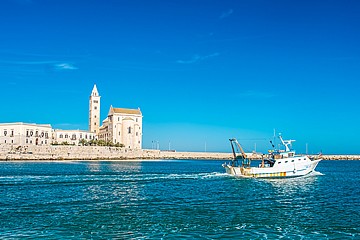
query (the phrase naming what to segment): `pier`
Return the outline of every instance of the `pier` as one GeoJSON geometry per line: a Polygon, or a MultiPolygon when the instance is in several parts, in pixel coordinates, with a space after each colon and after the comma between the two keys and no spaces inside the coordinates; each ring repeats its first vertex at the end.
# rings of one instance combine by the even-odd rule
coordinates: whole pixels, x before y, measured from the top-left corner
{"type": "MultiPolygon", "coordinates": [[[[232,153],[200,152],[180,152],[172,151],[150,150],[144,149],[140,150],[129,149],[118,147],[92,146],[16,146],[2,145],[0,148],[0,161],[32,160],[120,160],[143,159],[205,159],[214,159],[229,160],[233,158],[232,153]]],[[[325,160],[360,160],[360,155],[324,155],[321,157],[325,160]]],[[[261,159],[261,155],[252,153],[247,153],[247,157],[251,159],[261,159]]],[[[317,157],[317,155],[308,155],[311,157],[317,157]]]]}

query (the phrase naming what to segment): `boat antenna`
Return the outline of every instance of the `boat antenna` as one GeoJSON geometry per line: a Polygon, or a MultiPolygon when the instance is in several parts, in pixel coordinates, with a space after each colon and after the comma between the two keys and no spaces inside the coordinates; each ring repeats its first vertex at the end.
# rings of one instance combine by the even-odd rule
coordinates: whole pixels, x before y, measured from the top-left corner
{"type": "Polygon", "coordinates": [[[276,142],[276,130],[274,127],[273,132],[273,142],[271,143],[273,146],[273,148],[275,148],[276,142]]]}

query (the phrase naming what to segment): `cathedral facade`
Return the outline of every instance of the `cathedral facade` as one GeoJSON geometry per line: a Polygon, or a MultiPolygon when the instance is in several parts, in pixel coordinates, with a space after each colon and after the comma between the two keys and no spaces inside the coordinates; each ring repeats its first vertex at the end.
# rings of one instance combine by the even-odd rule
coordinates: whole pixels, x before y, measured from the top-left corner
{"type": "Polygon", "coordinates": [[[142,149],[142,113],[139,109],[113,108],[111,105],[108,114],[100,126],[100,96],[96,86],[94,84],[89,100],[89,127],[88,131],[84,130],[69,130],[53,129],[50,124],[39,124],[18,122],[14,123],[0,123],[0,145],[40,145],[61,144],[80,145],[83,141],[87,142],[93,140],[102,140],[131,149],[142,149]]]}
{"type": "Polygon", "coordinates": [[[142,114],[139,108],[137,109],[118,108],[110,107],[107,117],[103,121],[101,126],[99,126],[100,120],[100,96],[96,87],[95,84],[91,93],[89,103],[89,131],[96,134],[98,140],[110,141],[114,144],[120,144],[126,148],[133,149],[142,149],[142,114]]]}

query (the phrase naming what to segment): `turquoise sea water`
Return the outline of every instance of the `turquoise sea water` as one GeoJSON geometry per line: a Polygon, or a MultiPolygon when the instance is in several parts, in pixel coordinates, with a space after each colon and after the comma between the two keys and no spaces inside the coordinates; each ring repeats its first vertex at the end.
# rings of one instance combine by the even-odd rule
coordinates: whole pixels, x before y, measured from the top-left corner
{"type": "Polygon", "coordinates": [[[318,173],[302,178],[264,180],[258,179],[240,179],[223,174],[222,161],[204,161],[172,160],[167,161],[55,162],[0,162],[0,239],[41,238],[56,239],[227,239],[360,239],[360,161],[321,161],[317,168],[318,173]]]}

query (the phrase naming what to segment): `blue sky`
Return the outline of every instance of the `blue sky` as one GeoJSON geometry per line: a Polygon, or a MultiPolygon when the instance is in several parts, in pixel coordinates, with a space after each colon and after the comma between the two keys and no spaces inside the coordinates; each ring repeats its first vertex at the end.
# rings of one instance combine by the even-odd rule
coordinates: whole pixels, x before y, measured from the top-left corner
{"type": "Polygon", "coordinates": [[[307,142],[309,153],[360,153],[360,102],[359,97],[360,83],[360,1],[344,1],[192,0],[161,1],[157,0],[82,0],[3,0],[0,9],[0,69],[1,89],[0,122],[23,122],[50,123],[54,128],[71,129],[88,129],[88,98],[95,82],[101,95],[101,116],[105,118],[111,104],[115,107],[134,108],[140,107],[143,114],[143,148],[152,148],[152,141],[158,141],[161,149],[170,149],[196,151],[230,151],[228,138],[237,137],[248,151],[256,150],[264,152],[269,148],[274,128],[286,138],[297,139],[293,147],[299,152],[305,152],[307,142]]]}

